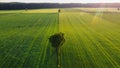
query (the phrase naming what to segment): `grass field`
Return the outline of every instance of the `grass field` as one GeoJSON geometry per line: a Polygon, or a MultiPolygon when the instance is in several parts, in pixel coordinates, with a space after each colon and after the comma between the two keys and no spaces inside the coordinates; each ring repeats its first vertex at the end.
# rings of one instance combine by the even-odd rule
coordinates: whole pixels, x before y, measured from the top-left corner
{"type": "Polygon", "coordinates": [[[32,10],[27,9],[25,10],[8,10],[10,11],[2,10],[1,9],[0,14],[7,13],[57,13],[58,9],[30,9],[32,10]]]}
{"type": "Polygon", "coordinates": [[[53,34],[58,32],[62,32],[65,34],[65,38],[66,40],[64,44],[61,48],[61,68],[120,68],[120,17],[120,13],[111,13],[97,12],[97,11],[92,13],[79,11],[75,9],[76,10],[70,10],[73,12],[69,12],[68,9],[61,9],[62,12],[58,15],[57,10],[56,12],[57,9],[50,10],[50,13],[47,8],[46,10],[39,11],[41,10],[26,10],[28,11],[21,10],[12,11],[0,11],[0,68],[56,68],[57,66],[56,61],[57,55],[56,57],[55,49],[51,47],[51,45],[48,40],[49,36],[53,34]],[[41,12],[44,11],[43,13],[41,12]]]}

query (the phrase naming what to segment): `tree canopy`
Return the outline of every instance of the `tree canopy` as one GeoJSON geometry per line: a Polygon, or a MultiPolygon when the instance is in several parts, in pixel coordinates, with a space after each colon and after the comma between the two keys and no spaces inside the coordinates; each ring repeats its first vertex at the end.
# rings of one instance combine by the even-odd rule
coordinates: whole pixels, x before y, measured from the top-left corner
{"type": "Polygon", "coordinates": [[[63,45],[63,44],[65,41],[64,34],[60,32],[61,33],[57,33],[51,36],[50,35],[49,41],[52,45],[52,46],[56,48],[62,45],[63,45]]]}

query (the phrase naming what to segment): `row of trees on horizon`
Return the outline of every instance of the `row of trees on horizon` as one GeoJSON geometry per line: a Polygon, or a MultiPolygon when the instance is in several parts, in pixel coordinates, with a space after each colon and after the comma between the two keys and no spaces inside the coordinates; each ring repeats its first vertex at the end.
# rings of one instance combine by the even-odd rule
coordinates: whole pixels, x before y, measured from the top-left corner
{"type": "Polygon", "coordinates": [[[47,8],[71,8],[76,7],[89,8],[87,7],[92,8],[104,7],[107,8],[120,8],[120,3],[90,3],[86,4],[78,3],[65,3],[61,4],[57,3],[0,3],[0,10],[11,10],[15,9],[13,10],[17,9],[15,10],[20,9],[27,9],[25,8],[30,9],[34,9],[47,8]]]}

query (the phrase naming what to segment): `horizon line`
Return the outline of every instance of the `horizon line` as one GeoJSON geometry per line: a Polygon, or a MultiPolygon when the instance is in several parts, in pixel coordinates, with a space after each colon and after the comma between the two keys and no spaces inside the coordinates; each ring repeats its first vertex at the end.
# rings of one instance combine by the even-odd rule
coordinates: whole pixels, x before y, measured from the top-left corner
{"type": "MultiPolygon", "coordinates": [[[[69,4],[74,3],[78,3],[76,2],[62,2],[64,3],[60,2],[61,3],[57,2],[0,2],[1,3],[55,3],[62,4],[67,3],[69,4]]],[[[85,4],[96,3],[120,3],[120,2],[90,2],[84,3],[86,2],[81,2],[81,3],[79,1],[78,5],[80,3],[81,4],[85,4]]]]}

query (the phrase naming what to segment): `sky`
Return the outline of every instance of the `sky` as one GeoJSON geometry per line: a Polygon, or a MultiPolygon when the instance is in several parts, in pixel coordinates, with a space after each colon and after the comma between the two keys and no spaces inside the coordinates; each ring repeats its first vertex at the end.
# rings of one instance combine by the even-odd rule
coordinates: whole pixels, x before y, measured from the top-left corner
{"type": "Polygon", "coordinates": [[[116,3],[120,3],[120,0],[0,0],[0,2],[19,2],[32,3],[47,3],[45,2],[50,3],[111,3],[115,2],[116,3]]]}

